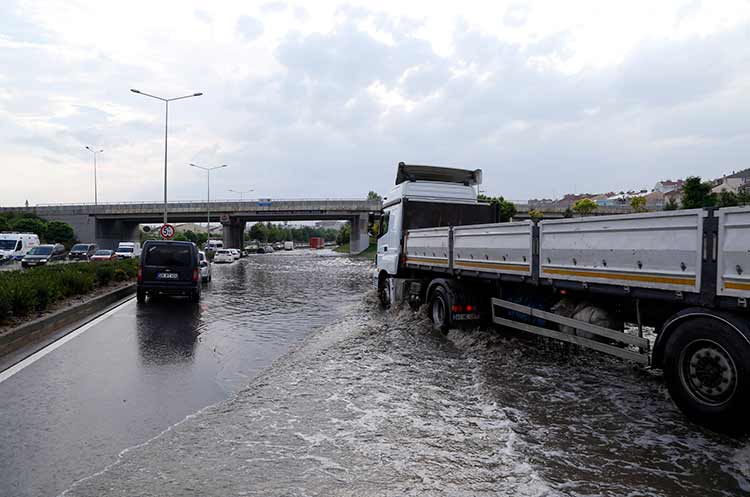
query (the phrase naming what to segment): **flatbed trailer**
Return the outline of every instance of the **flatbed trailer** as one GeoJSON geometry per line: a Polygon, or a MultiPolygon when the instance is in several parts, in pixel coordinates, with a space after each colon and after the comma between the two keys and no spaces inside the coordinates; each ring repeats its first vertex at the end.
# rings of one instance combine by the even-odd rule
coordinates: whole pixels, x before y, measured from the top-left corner
{"type": "MultiPolygon", "coordinates": [[[[435,174],[425,166],[403,166],[416,183],[426,176],[431,184],[431,199],[413,198],[407,186],[397,183],[402,195],[394,195],[384,203],[384,230],[378,244],[378,267],[374,279],[384,306],[396,300],[407,300],[414,308],[426,304],[435,329],[442,330],[487,319],[501,326],[570,343],[664,370],[666,384],[676,404],[696,422],[725,431],[745,431],[750,421],[750,316],[747,305],[750,294],[750,207],[684,210],[552,220],[497,223],[485,204],[451,196],[440,201],[435,194],[435,174]],[[642,329],[653,326],[658,338],[653,343],[643,337],[642,329]],[[636,332],[625,333],[623,323],[636,323],[636,332]]],[[[471,171],[450,175],[445,168],[436,168],[452,187],[471,171]]]]}

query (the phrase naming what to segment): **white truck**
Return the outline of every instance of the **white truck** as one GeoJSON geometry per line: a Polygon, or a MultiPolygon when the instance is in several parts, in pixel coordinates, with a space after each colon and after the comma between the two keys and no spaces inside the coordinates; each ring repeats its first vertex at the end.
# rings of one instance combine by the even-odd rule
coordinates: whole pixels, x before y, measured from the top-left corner
{"type": "Polygon", "coordinates": [[[139,258],[141,254],[141,244],[138,242],[120,242],[116,250],[115,249],[115,254],[118,259],[128,259],[139,258]]]}
{"type": "Polygon", "coordinates": [[[499,223],[494,206],[476,200],[482,171],[399,164],[395,187],[384,200],[374,280],[381,302],[386,306],[395,301],[406,301],[416,309],[424,303],[435,328],[440,330],[485,319],[503,327],[566,342],[662,369],[669,392],[677,406],[694,421],[720,431],[747,431],[750,426],[750,315],[747,308],[750,297],[750,207],[684,210],[621,215],[499,223]],[[653,343],[642,335],[643,326],[655,328],[656,338],[653,343]],[[626,333],[624,323],[635,323],[626,333]]]}
{"type": "Polygon", "coordinates": [[[40,241],[38,235],[31,233],[4,232],[0,234],[0,259],[11,260],[20,260],[33,247],[40,245],[40,241]]]}

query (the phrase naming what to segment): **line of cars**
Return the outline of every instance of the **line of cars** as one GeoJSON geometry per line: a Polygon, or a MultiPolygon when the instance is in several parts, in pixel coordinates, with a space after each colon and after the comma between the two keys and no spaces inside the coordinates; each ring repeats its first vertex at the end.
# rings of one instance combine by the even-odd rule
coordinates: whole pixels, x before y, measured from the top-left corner
{"type": "Polygon", "coordinates": [[[214,250],[214,257],[213,261],[216,263],[231,263],[239,259],[242,255],[238,249],[230,248],[227,249],[221,248],[214,250]]]}

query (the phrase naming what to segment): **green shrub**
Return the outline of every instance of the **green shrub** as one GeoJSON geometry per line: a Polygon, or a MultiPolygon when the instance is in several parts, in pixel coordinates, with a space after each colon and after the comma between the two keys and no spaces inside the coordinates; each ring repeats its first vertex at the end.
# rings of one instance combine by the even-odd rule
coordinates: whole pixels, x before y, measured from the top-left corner
{"type": "Polygon", "coordinates": [[[100,263],[96,268],[95,273],[96,281],[98,285],[102,286],[106,286],[112,281],[115,271],[114,267],[108,263],[100,263]]]}
{"type": "Polygon", "coordinates": [[[117,268],[119,269],[114,270],[113,279],[117,282],[121,282],[126,281],[129,277],[126,271],[122,268],[117,268]]]}
{"type": "Polygon", "coordinates": [[[95,276],[89,272],[85,272],[72,270],[62,272],[61,283],[63,293],[67,296],[80,295],[90,292],[94,288],[95,276]]]}
{"type": "Polygon", "coordinates": [[[36,299],[36,292],[33,286],[27,282],[18,282],[11,291],[11,301],[12,311],[15,316],[26,316],[32,311],[36,309],[37,302],[36,299]]]}
{"type": "Polygon", "coordinates": [[[8,288],[4,287],[0,287],[0,324],[6,321],[11,317],[12,311],[12,299],[11,294],[8,288]]]}

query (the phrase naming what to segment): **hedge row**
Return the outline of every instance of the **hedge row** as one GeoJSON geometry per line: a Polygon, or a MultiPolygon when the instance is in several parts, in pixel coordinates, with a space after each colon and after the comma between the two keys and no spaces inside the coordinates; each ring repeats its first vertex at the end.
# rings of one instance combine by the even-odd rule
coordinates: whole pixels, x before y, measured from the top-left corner
{"type": "Polygon", "coordinates": [[[42,311],[55,301],[69,297],[88,293],[98,286],[106,286],[112,281],[123,281],[136,277],[138,264],[136,260],[121,260],[108,262],[85,262],[44,266],[23,270],[0,272],[0,322],[4,322],[13,317],[24,317],[35,311],[42,311]]]}

